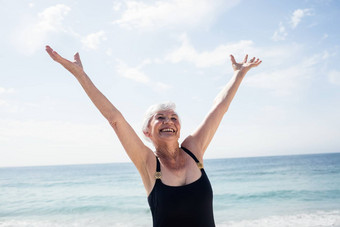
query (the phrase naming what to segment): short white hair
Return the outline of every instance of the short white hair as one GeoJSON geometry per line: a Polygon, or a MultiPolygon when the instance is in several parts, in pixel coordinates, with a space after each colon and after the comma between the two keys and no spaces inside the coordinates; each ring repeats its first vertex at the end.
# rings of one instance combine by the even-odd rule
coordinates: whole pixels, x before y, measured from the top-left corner
{"type": "MultiPolygon", "coordinates": [[[[158,112],[161,111],[171,110],[175,112],[178,115],[175,110],[176,110],[176,106],[175,103],[168,101],[170,102],[166,102],[153,105],[149,107],[144,116],[142,128],[143,133],[144,137],[147,141],[151,141],[150,140],[146,135],[145,137],[145,132],[148,132],[148,127],[152,117],[158,112]]],[[[178,118],[179,122],[180,122],[179,116],[178,118]]]]}

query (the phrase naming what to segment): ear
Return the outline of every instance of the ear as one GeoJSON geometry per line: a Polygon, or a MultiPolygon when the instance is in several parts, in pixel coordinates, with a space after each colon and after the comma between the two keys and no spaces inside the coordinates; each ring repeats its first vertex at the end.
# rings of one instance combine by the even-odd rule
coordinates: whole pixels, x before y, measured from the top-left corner
{"type": "Polygon", "coordinates": [[[148,131],[143,131],[144,135],[148,138],[150,138],[150,132],[148,131]]]}

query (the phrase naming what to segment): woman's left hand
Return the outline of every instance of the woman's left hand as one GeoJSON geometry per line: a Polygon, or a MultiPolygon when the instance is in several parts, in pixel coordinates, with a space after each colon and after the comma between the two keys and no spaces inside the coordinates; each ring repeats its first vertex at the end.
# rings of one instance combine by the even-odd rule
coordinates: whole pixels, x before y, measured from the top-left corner
{"type": "Polygon", "coordinates": [[[254,57],[248,61],[248,55],[246,55],[243,61],[239,63],[237,63],[233,55],[230,55],[232,66],[234,71],[237,72],[235,71],[245,72],[245,73],[249,71],[251,68],[256,67],[261,64],[262,61],[257,58],[257,59],[254,57]]]}
{"type": "Polygon", "coordinates": [[[73,62],[66,59],[61,56],[49,46],[46,46],[46,50],[47,52],[53,60],[59,63],[71,73],[75,76],[77,77],[82,74],[84,73],[84,72],[81,60],[80,59],[79,53],[76,53],[74,56],[74,60],[73,62]]]}

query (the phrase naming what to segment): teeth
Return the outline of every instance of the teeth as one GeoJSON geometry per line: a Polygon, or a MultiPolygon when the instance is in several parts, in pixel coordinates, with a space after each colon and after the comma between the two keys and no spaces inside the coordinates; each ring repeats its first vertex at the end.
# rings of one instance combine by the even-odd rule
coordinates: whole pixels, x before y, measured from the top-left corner
{"type": "Polygon", "coordinates": [[[174,132],[174,130],[172,129],[163,129],[160,131],[165,132],[174,132]]]}

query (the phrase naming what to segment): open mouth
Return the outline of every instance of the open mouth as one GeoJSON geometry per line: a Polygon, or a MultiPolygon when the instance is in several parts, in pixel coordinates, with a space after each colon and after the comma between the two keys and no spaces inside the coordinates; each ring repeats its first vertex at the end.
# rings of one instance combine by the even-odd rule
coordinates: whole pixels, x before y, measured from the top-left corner
{"type": "Polygon", "coordinates": [[[170,128],[163,128],[165,129],[161,129],[160,132],[170,132],[174,133],[176,131],[174,129],[170,128]]]}

